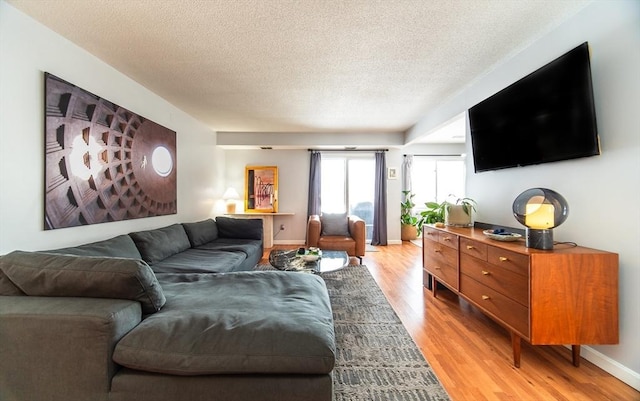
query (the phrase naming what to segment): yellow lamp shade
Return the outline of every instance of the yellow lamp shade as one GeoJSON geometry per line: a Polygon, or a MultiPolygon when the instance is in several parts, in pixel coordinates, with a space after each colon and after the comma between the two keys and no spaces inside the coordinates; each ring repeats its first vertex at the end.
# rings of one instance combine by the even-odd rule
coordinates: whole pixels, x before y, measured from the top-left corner
{"type": "Polygon", "coordinates": [[[526,205],[525,226],[536,229],[549,229],[555,227],[554,221],[555,207],[551,204],[540,204],[536,203],[532,204],[531,203],[526,205]]]}

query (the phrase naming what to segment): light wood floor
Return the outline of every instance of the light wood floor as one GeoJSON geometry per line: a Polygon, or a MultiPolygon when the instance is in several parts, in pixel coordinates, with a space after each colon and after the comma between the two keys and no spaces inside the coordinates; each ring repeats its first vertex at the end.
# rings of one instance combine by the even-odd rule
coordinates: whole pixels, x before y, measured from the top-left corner
{"type": "MultiPolygon", "coordinates": [[[[421,248],[406,241],[403,245],[392,245],[377,248],[379,252],[367,252],[363,262],[371,273],[449,394],[454,401],[469,400],[477,401],[488,400],[568,400],[584,401],[591,400],[640,401],[640,393],[584,359],[578,369],[572,365],[570,350],[560,346],[531,346],[523,341],[521,368],[513,368],[510,338],[507,331],[447,290],[439,290],[436,299],[422,285],[422,265],[421,248]]],[[[268,263],[268,249],[262,263],[268,263]]],[[[276,248],[293,248],[297,247],[280,245],[276,248]]],[[[352,263],[357,263],[357,259],[352,259],[352,263]]]]}

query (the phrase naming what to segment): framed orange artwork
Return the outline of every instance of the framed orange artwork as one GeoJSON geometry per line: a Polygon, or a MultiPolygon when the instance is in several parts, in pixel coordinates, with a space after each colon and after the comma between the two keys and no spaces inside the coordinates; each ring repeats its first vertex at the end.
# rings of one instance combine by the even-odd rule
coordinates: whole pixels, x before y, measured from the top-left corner
{"type": "Polygon", "coordinates": [[[278,210],[278,166],[247,166],[245,170],[245,213],[276,213],[278,210]]]}

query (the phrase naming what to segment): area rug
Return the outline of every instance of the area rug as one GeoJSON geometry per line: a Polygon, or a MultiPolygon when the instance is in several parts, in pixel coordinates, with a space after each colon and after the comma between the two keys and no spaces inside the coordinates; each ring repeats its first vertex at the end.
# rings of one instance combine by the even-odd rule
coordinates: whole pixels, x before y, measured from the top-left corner
{"type": "MultiPolygon", "coordinates": [[[[335,401],[437,401],[450,399],[439,381],[371,275],[365,266],[354,265],[321,276],[325,281],[329,292],[334,318],[337,352],[334,373],[334,391],[335,401]]],[[[259,270],[271,270],[271,266],[258,266],[259,270]]]]}

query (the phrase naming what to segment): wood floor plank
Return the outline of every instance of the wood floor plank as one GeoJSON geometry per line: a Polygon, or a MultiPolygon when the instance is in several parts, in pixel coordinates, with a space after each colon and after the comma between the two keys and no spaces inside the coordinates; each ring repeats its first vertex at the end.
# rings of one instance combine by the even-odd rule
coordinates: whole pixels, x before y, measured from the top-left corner
{"type": "MultiPolygon", "coordinates": [[[[511,342],[508,332],[469,304],[448,290],[439,290],[436,299],[422,285],[422,257],[421,248],[409,242],[376,248],[378,252],[369,252],[365,255],[363,263],[370,272],[449,394],[454,401],[536,401],[549,400],[572,401],[604,400],[619,401],[640,401],[640,393],[583,358],[578,369],[571,364],[571,351],[561,346],[532,346],[523,341],[521,368],[513,367],[511,342]]],[[[277,245],[279,249],[297,248],[295,245],[277,245]]],[[[268,248],[261,263],[268,263],[268,248]]],[[[354,257],[352,264],[359,263],[354,257]]]]}

